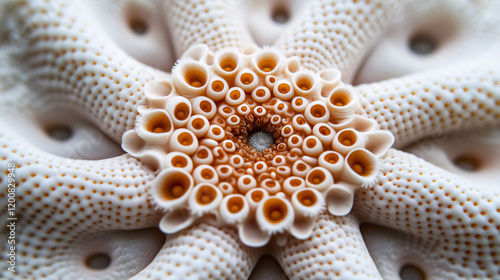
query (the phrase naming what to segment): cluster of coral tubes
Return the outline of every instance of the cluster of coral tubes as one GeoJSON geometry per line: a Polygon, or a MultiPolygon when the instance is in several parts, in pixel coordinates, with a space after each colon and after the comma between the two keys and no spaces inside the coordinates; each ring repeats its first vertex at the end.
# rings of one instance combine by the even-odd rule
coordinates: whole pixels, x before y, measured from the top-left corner
{"type": "Polygon", "coordinates": [[[289,233],[300,239],[308,238],[311,234],[316,216],[326,211],[334,215],[345,215],[350,212],[353,202],[353,193],[357,188],[370,186],[378,172],[379,159],[394,142],[392,133],[379,130],[377,123],[357,114],[360,105],[355,93],[341,82],[339,70],[329,69],[316,73],[302,69],[298,59],[285,57],[272,48],[254,49],[241,53],[232,49],[225,49],[213,54],[205,45],[197,45],[189,50],[175,66],[171,77],[146,85],[147,105],[141,107],[134,130],[128,131],[123,138],[123,147],[130,154],[139,158],[158,173],[150,193],[153,202],[166,213],[160,223],[160,229],[168,233],[178,232],[204,217],[202,221],[237,227],[241,241],[250,246],[263,246],[274,235],[281,237],[289,233]]]}

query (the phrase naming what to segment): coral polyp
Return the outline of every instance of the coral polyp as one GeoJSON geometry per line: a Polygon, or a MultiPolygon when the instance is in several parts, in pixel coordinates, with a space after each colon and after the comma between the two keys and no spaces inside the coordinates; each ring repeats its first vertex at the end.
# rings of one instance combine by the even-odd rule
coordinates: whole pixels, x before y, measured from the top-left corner
{"type": "Polygon", "coordinates": [[[347,215],[352,207],[354,190],[361,187],[370,187],[379,169],[378,159],[392,145],[394,138],[391,133],[379,130],[375,122],[357,114],[360,104],[352,90],[341,82],[338,75],[332,75],[329,79],[302,68],[296,58],[287,58],[272,48],[254,49],[244,54],[234,49],[223,49],[214,53],[204,45],[197,45],[190,48],[174,67],[171,76],[146,87],[146,105],[140,107],[135,129],[124,133],[123,148],[131,154],[143,160],[152,169],[158,172],[150,194],[156,206],[166,212],[159,227],[167,233],[177,232],[201,220],[219,225],[228,225],[238,228],[241,240],[248,246],[261,246],[266,244],[272,235],[288,233],[299,239],[309,238],[315,224],[302,222],[305,218],[313,220],[327,209],[332,215],[347,215]]]}

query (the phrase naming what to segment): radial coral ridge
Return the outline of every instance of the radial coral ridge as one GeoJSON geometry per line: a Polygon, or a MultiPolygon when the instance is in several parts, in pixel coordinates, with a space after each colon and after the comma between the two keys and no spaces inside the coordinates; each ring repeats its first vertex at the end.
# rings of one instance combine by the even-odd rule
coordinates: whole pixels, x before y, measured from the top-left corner
{"type": "Polygon", "coordinates": [[[200,220],[237,227],[241,241],[250,246],[261,246],[267,243],[272,235],[288,232],[298,239],[308,238],[312,232],[315,218],[326,209],[332,214],[341,216],[349,213],[353,203],[353,192],[360,187],[368,187],[373,183],[379,168],[379,159],[395,141],[391,133],[380,130],[375,122],[357,114],[360,105],[355,93],[340,81],[340,72],[332,68],[316,73],[302,69],[297,58],[286,58],[273,48],[253,49],[243,53],[233,49],[223,49],[213,54],[206,45],[196,45],[188,50],[174,67],[170,78],[146,84],[147,105],[140,107],[135,129],[123,134],[123,147],[130,154],[139,158],[158,173],[149,195],[156,206],[166,212],[160,223],[161,230],[167,233],[177,232],[200,220]]]}

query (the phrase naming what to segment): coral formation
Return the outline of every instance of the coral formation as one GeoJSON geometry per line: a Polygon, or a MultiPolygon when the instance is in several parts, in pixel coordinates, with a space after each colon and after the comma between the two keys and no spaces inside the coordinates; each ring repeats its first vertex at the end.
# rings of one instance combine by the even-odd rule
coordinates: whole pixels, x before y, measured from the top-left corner
{"type": "Polygon", "coordinates": [[[314,0],[310,1],[146,0],[0,0],[0,210],[1,240],[0,279],[248,279],[261,256],[272,255],[288,279],[399,279],[409,267],[426,279],[498,279],[500,258],[500,210],[498,166],[500,112],[499,19],[500,4],[495,1],[452,1],[314,0]]]}
{"type": "Polygon", "coordinates": [[[242,242],[249,246],[264,246],[271,236],[289,231],[295,238],[306,239],[312,232],[314,223],[304,220],[314,220],[326,208],[332,215],[347,215],[351,209],[355,190],[360,187],[368,188],[373,185],[379,169],[379,157],[384,155],[395,140],[391,133],[379,130],[377,122],[356,114],[361,105],[352,90],[341,82],[339,74],[333,69],[325,70],[319,75],[301,68],[296,58],[287,59],[273,48],[255,49],[244,54],[232,49],[223,49],[215,53],[211,52],[206,45],[195,45],[187,51],[174,67],[172,77],[146,84],[146,105],[139,107],[135,129],[126,132],[123,137],[123,148],[132,155],[139,158],[159,173],[153,185],[151,195],[156,206],[167,212],[160,222],[160,228],[167,233],[174,233],[188,227],[197,220],[236,227],[242,242]]]}

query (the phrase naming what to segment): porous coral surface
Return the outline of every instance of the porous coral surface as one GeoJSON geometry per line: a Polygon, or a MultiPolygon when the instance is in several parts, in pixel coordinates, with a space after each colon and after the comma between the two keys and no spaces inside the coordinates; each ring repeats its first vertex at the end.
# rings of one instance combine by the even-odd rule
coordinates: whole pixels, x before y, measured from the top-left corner
{"type": "Polygon", "coordinates": [[[500,200],[498,196],[498,140],[494,128],[500,124],[499,5],[493,2],[403,1],[143,1],[125,0],[89,1],[3,1],[1,5],[0,144],[2,231],[1,279],[248,279],[261,255],[273,255],[289,279],[399,279],[401,268],[411,264],[429,279],[496,279],[500,277],[500,200]],[[9,192],[15,184],[15,207],[9,205],[9,192]]]}

